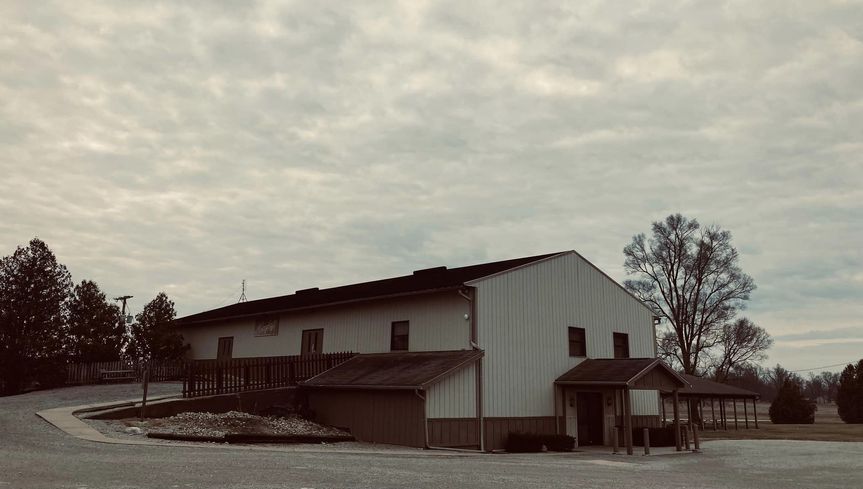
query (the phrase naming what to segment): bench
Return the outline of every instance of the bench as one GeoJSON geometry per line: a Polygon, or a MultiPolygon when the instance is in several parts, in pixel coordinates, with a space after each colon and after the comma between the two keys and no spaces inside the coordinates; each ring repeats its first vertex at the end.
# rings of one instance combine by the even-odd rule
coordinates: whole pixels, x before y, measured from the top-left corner
{"type": "Polygon", "coordinates": [[[105,383],[115,381],[134,381],[136,378],[134,370],[100,370],[100,382],[105,383]]]}

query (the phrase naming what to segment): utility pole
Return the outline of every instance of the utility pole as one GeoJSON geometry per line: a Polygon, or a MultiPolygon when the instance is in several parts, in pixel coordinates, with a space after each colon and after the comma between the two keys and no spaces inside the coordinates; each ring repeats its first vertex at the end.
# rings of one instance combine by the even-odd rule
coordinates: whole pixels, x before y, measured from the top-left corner
{"type": "Polygon", "coordinates": [[[242,280],[242,292],[240,297],[239,298],[238,303],[241,303],[247,301],[245,290],[246,280],[242,280]]]}
{"type": "Polygon", "coordinates": [[[122,296],[114,298],[115,301],[121,301],[122,303],[122,320],[125,328],[126,320],[126,314],[125,314],[127,302],[128,298],[129,299],[134,297],[130,295],[124,295],[126,296],[122,296]]]}
{"type": "Polygon", "coordinates": [[[126,316],[126,310],[127,300],[132,298],[134,296],[128,295],[113,298],[116,301],[122,301],[121,323],[124,333],[128,334],[128,328],[126,316]]]}

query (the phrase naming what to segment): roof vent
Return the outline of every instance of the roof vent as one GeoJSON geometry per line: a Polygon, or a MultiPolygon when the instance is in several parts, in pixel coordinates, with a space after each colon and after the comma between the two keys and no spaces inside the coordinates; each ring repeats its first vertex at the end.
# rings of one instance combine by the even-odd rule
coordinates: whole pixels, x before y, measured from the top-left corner
{"type": "Polygon", "coordinates": [[[413,275],[418,276],[435,275],[443,272],[447,270],[447,266],[440,266],[426,269],[416,270],[413,273],[413,275]]]}
{"type": "Polygon", "coordinates": [[[301,295],[319,291],[319,287],[314,287],[312,288],[302,289],[295,292],[296,295],[301,295]]]}

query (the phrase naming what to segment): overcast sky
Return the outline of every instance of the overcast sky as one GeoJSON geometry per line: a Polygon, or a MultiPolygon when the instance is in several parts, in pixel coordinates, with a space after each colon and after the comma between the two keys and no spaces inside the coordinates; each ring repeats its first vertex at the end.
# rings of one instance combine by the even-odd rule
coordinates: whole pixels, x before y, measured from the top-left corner
{"type": "Polygon", "coordinates": [[[745,269],[758,284],[746,314],[777,340],[767,362],[799,370],[863,358],[863,3],[842,1],[638,2],[423,2],[137,2],[2,2],[0,14],[0,254],[7,255],[36,235],[47,242],[77,280],[95,279],[109,295],[130,294],[133,314],[161,290],[170,294],[181,316],[237,301],[244,278],[250,299],[397,275],[436,265],[456,266],[574,248],[619,281],[624,280],[622,247],[654,221],[676,212],[731,230],[745,269]]]}

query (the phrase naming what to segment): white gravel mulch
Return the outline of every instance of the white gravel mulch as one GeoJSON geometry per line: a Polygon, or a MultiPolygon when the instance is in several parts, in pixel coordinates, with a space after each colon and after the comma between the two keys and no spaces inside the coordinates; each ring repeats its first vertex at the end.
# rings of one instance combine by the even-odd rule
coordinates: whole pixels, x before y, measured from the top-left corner
{"type": "Polygon", "coordinates": [[[127,419],[108,422],[113,428],[126,434],[144,435],[148,432],[168,433],[214,437],[221,437],[230,433],[288,435],[347,435],[344,431],[316,423],[296,416],[282,417],[266,417],[235,411],[223,413],[189,412],[166,418],[149,418],[142,421],[135,419],[127,419]]]}

